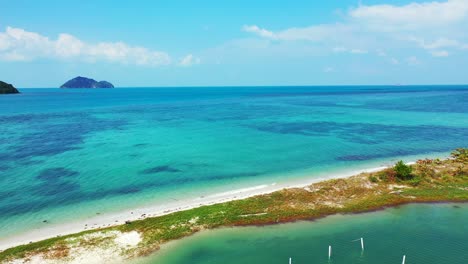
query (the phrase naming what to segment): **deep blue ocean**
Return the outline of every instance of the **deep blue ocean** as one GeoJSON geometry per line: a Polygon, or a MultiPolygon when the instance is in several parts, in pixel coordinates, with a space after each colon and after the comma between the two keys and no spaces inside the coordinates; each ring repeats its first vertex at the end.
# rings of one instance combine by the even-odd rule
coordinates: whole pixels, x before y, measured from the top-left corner
{"type": "Polygon", "coordinates": [[[337,173],[342,171],[388,164],[401,158],[407,160],[428,156],[445,156],[456,147],[468,147],[468,86],[352,86],[348,87],[221,87],[85,89],[20,89],[21,95],[0,95],[0,237],[43,226],[46,218],[52,224],[145,205],[165,202],[183,197],[192,197],[265,183],[282,182],[305,177],[312,178],[337,173]]]}

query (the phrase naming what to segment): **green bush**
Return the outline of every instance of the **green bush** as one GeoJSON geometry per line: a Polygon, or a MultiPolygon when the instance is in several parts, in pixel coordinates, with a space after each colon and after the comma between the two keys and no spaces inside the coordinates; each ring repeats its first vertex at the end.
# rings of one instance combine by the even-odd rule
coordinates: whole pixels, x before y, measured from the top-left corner
{"type": "Polygon", "coordinates": [[[419,177],[413,177],[412,179],[408,181],[409,184],[415,187],[419,185],[421,183],[422,179],[419,177]]]}
{"type": "Polygon", "coordinates": [[[393,168],[396,174],[396,177],[401,180],[408,180],[412,178],[412,167],[407,165],[402,161],[401,160],[397,162],[393,168]]]}
{"type": "Polygon", "coordinates": [[[378,182],[378,178],[375,176],[371,175],[369,178],[369,180],[373,183],[377,183],[378,182]]]}
{"type": "Polygon", "coordinates": [[[464,161],[468,161],[468,149],[464,148],[458,148],[451,153],[451,157],[455,159],[463,162],[464,161]]]}

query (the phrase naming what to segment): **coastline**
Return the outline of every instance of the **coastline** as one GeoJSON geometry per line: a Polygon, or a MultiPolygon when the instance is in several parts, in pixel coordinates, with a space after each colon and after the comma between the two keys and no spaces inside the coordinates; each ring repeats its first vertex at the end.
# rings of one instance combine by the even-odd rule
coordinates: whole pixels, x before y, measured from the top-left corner
{"type": "Polygon", "coordinates": [[[235,191],[215,194],[205,197],[206,202],[213,200],[212,205],[202,206],[193,203],[177,208],[170,212],[163,212],[162,216],[146,215],[137,220],[103,227],[51,238],[10,248],[0,252],[0,263],[111,263],[122,262],[155,253],[165,243],[189,236],[200,231],[225,227],[248,226],[257,226],[317,219],[336,214],[352,214],[370,212],[400,205],[413,203],[468,202],[468,150],[461,148],[452,152],[450,158],[444,160],[420,159],[413,165],[406,165],[400,162],[390,168],[388,166],[362,170],[365,173],[352,172],[325,178],[315,178],[313,184],[288,183],[286,188],[282,185],[273,184],[256,186],[235,191]],[[404,175],[401,169],[410,173],[404,175]],[[221,200],[230,198],[230,201],[221,200]]]}
{"type": "MultiPolygon", "coordinates": [[[[162,216],[177,212],[184,211],[204,206],[213,205],[233,201],[246,199],[254,196],[268,194],[285,189],[299,188],[303,188],[312,184],[328,180],[348,178],[363,173],[370,173],[382,170],[390,166],[381,166],[366,169],[356,170],[352,170],[325,177],[312,178],[312,177],[280,184],[274,182],[270,184],[265,184],[202,196],[192,199],[184,199],[176,201],[163,205],[146,206],[129,210],[125,210],[120,212],[104,214],[80,221],[52,225],[21,234],[10,236],[4,239],[0,239],[0,252],[10,248],[59,236],[63,236],[86,231],[122,225],[127,221],[143,220],[152,217],[162,216]]],[[[405,163],[409,165],[416,163],[414,161],[405,163]]]]}

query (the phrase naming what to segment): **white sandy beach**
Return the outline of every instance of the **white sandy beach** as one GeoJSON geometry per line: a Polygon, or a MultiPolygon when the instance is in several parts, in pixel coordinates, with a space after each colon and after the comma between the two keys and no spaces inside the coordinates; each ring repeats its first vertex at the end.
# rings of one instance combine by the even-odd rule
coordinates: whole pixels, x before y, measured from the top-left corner
{"type": "Polygon", "coordinates": [[[62,224],[52,225],[14,236],[6,238],[0,238],[0,251],[16,246],[51,238],[57,236],[61,236],[76,233],[83,231],[124,224],[128,221],[140,220],[145,218],[159,216],[207,205],[211,205],[230,201],[243,199],[258,195],[270,193],[287,188],[302,188],[314,183],[330,179],[343,178],[350,177],[365,172],[373,172],[387,168],[389,166],[382,166],[361,170],[356,170],[326,177],[308,179],[281,184],[274,183],[266,184],[224,192],[206,195],[193,199],[178,200],[163,204],[158,204],[115,213],[100,215],[84,220],[62,224]]]}

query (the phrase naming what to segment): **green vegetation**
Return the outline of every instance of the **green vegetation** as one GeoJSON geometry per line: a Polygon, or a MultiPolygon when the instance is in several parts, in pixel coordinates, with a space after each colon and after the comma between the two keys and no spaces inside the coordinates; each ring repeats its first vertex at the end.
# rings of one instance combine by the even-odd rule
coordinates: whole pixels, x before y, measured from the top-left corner
{"type": "Polygon", "coordinates": [[[304,188],[286,189],[265,195],[261,195],[242,200],[234,201],[173,213],[168,215],[130,222],[124,225],[89,231],[62,237],[55,238],[9,249],[0,253],[0,262],[15,259],[29,257],[35,255],[41,255],[51,258],[61,258],[68,255],[69,251],[78,245],[69,243],[71,237],[79,241],[78,246],[88,248],[105,247],[110,241],[105,238],[92,242],[82,242],[85,234],[114,231],[126,232],[137,231],[143,239],[138,246],[126,250],[126,257],[130,258],[148,254],[157,250],[162,243],[190,235],[201,230],[221,227],[270,224],[300,220],[307,220],[339,213],[353,213],[364,212],[407,203],[448,201],[455,202],[468,202],[468,168],[467,149],[458,149],[452,153],[452,158],[445,160],[419,160],[416,164],[409,166],[400,161],[393,167],[379,172],[371,173],[365,173],[345,179],[334,179],[314,184],[304,188]]]}
{"type": "Polygon", "coordinates": [[[451,155],[452,157],[457,160],[464,161],[464,162],[468,161],[468,149],[464,148],[459,148],[455,150],[451,153],[451,155]]]}
{"type": "Polygon", "coordinates": [[[408,165],[407,165],[402,161],[401,160],[397,162],[393,168],[394,171],[397,178],[401,180],[407,180],[412,178],[412,174],[411,176],[412,171],[412,167],[408,165]]]}
{"type": "Polygon", "coordinates": [[[19,92],[13,85],[0,81],[0,94],[10,94],[19,93],[19,92]]]}

